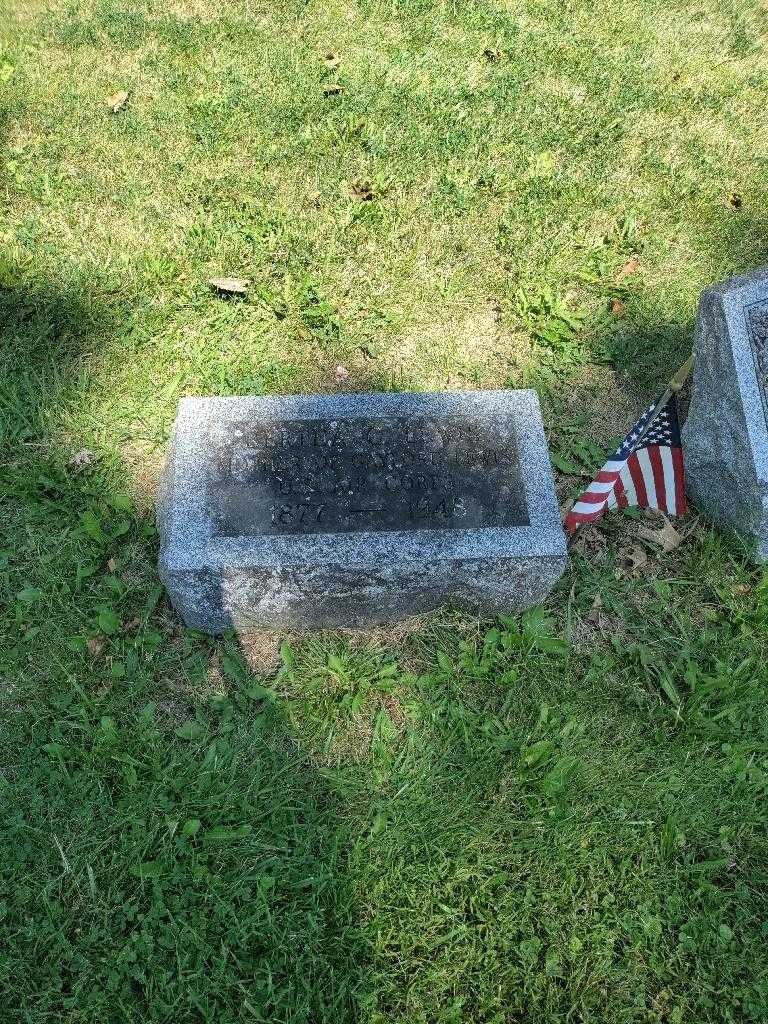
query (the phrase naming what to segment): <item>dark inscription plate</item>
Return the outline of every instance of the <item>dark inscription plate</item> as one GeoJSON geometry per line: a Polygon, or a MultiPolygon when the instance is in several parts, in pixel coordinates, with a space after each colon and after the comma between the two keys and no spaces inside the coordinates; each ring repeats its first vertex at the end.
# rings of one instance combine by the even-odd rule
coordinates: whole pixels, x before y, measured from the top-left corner
{"type": "Polygon", "coordinates": [[[234,427],[232,440],[218,452],[218,480],[209,490],[210,509],[218,536],[274,535],[427,529],[469,529],[528,525],[527,511],[514,442],[495,422],[456,418],[300,420],[277,423],[244,423],[234,427]]]}
{"type": "Polygon", "coordinates": [[[766,424],[768,424],[768,302],[758,302],[746,307],[747,326],[755,365],[766,424]]]}

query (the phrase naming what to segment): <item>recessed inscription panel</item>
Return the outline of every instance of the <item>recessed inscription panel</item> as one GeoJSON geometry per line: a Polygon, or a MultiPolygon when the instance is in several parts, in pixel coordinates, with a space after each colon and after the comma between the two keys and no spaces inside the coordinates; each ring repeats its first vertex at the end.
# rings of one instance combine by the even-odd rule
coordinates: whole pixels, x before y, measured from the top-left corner
{"type": "Polygon", "coordinates": [[[768,302],[757,302],[746,307],[746,320],[760,391],[766,423],[768,426],[768,302]]]}
{"type": "Polygon", "coordinates": [[[217,451],[217,479],[207,494],[216,536],[289,535],[375,531],[469,529],[528,525],[527,509],[513,436],[498,419],[436,418],[380,418],[241,423],[231,426],[231,438],[217,451]]]}

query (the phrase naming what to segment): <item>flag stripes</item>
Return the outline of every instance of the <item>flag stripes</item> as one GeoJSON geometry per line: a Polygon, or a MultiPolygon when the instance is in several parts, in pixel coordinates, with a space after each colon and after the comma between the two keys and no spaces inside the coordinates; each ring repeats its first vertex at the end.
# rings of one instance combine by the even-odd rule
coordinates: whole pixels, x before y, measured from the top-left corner
{"type": "Polygon", "coordinates": [[[594,522],[608,509],[636,506],[658,509],[670,515],[682,515],[686,510],[683,471],[683,462],[675,395],[670,391],[644,413],[615,452],[575,503],[565,519],[565,531],[571,534],[580,526],[594,522]]]}

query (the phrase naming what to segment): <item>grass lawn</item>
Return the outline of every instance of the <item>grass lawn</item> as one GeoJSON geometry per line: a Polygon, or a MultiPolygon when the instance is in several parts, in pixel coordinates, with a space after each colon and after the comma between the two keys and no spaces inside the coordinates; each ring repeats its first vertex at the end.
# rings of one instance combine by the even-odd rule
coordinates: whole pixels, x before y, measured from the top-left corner
{"type": "Polygon", "coordinates": [[[305,636],[202,637],[181,628],[158,586],[152,494],[179,396],[534,385],[540,392],[564,501],[688,354],[700,288],[768,261],[768,28],[760,0],[451,0],[271,0],[4,0],[0,14],[0,962],[1,1022],[247,1022],[405,1024],[768,1022],[768,585],[738,542],[688,518],[686,543],[668,555],[638,533],[637,517],[617,516],[576,544],[570,569],[545,608],[491,622],[448,611],[390,629],[305,636]],[[226,274],[253,281],[247,301],[221,301],[205,282],[226,274]],[[115,114],[105,101],[120,89],[130,98],[115,114]]]}

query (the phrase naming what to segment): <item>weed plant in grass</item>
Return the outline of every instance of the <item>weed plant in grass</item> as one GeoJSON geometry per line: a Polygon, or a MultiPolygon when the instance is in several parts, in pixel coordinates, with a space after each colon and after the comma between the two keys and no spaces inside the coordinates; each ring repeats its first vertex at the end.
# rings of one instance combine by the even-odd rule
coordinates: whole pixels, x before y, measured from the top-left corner
{"type": "Polygon", "coordinates": [[[737,541],[697,526],[671,556],[644,548],[629,514],[608,522],[577,547],[568,575],[543,609],[489,623],[447,611],[402,630],[276,638],[277,671],[255,664],[252,644],[182,630],[164,599],[156,573],[153,485],[180,395],[305,392],[335,388],[338,363],[356,390],[533,385],[540,391],[563,496],[577,487],[688,352],[698,291],[718,278],[765,262],[766,30],[758,5],[520,2],[264,4],[90,0],[10,3],[0,19],[0,502],[0,1020],[28,1024],[53,1021],[429,1024],[762,1022],[768,1019],[766,584],[737,541]],[[223,275],[251,281],[246,298],[224,302],[206,283],[223,275]],[[123,89],[130,97],[116,113],[105,102],[123,89]]]}

